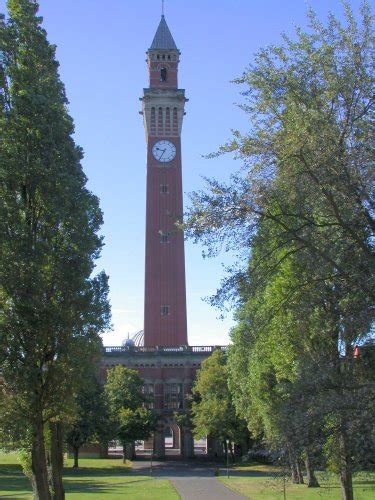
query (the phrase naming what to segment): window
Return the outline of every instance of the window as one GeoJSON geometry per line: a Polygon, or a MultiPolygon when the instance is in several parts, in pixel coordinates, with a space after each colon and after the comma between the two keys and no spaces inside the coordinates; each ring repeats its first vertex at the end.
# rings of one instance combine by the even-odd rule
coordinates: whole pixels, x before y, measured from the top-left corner
{"type": "Polygon", "coordinates": [[[152,107],[151,110],[151,118],[150,129],[151,134],[155,135],[156,133],[156,112],[155,107],[152,107]]]}
{"type": "Polygon", "coordinates": [[[143,394],[145,398],[145,402],[143,403],[143,407],[152,409],[155,408],[154,397],[154,385],[152,384],[144,384],[142,390],[143,394]]]}
{"type": "Polygon", "coordinates": [[[170,233],[165,233],[161,232],[160,235],[160,242],[164,244],[169,243],[170,241],[170,233]]]}
{"type": "Polygon", "coordinates": [[[163,82],[167,81],[167,68],[163,67],[160,70],[160,80],[163,82]]]}
{"type": "Polygon", "coordinates": [[[164,408],[175,409],[179,409],[183,408],[183,384],[177,383],[165,383],[164,386],[164,408]]]}
{"type": "Polygon", "coordinates": [[[161,315],[164,316],[168,316],[170,313],[170,306],[168,305],[162,305],[161,308],[161,315]]]}
{"type": "Polygon", "coordinates": [[[166,109],[165,127],[165,132],[167,135],[170,134],[171,130],[171,116],[170,109],[168,106],[166,109]]]}
{"type": "Polygon", "coordinates": [[[167,185],[160,185],[160,193],[167,194],[169,193],[169,185],[165,184],[167,185]]]}
{"type": "Polygon", "coordinates": [[[176,134],[178,133],[178,116],[177,109],[175,106],[173,109],[173,133],[176,134]]]}
{"type": "Polygon", "coordinates": [[[164,130],[163,117],[163,109],[164,108],[160,107],[158,109],[158,121],[157,125],[158,131],[159,134],[163,134],[164,130]]]}

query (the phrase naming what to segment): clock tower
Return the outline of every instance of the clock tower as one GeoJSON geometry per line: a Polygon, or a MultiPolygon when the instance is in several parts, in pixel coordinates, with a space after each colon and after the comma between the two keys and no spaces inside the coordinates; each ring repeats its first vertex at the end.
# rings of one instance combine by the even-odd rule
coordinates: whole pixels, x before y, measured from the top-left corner
{"type": "MultiPolygon", "coordinates": [[[[181,132],[186,100],[184,90],[178,88],[178,68],[180,54],[163,15],[151,45],[147,52],[147,61],[149,73],[149,87],[145,88],[141,97],[147,147],[146,259],[145,266],[145,301],[143,345],[141,331],[122,346],[103,346],[101,377],[105,382],[108,369],[119,364],[138,371],[144,382],[145,405],[157,416],[158,424],[152,439],[144,442],[143,453],[149,453],[156,458],[163,458],[167,455],[182,456],[186,458],[194,457],[194,438],[186,418],[176,421],[176,414],[184,415],[189,407],[188,402],[196,372],[203,361],[217,349],[225,350],[225,347],[201,346],[188,346],[187,335],[184,243],[183,231],[177,226],[183,215],[182,168],[181,157],[181,132]]],[[[206,443],[206,452],[209,457],[222,454],[222,446],[208,436],[206,443]]],[[[131,456],[135,450],[133,446],[129,451],[131,456]]]]}
{"type": "Polygon", "coordinates": [[[180,52],[176,46],[163,14],[157,30],[147,54],[147,61],[149,73],[149,87],[145,88],[141,99],[147,146],[147,183],[146,228],[145,280],[144,327],[144,347],[168,346],[173,347],[187,345],[187,327],[184,240],[183,232],[176,225],[182,219],[183,209],[181,146],[181,132],[186,99],[184,90],[178,88],[178,68],[180,52]]]}

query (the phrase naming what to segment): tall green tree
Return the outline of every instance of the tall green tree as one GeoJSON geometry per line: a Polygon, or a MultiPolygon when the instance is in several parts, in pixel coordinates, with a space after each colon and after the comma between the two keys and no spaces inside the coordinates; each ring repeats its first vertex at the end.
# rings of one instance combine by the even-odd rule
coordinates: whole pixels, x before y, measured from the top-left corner
{"type": "MultiPolygon", "coordinates": [[[[94,263],[99,255],[103,239],[97,234],[103,221],[98,200],[86,187],[86,178],[81,168],[82,151],[73,141],[74,125],[68,113],[66,95],[58,74],[58,64],[55,58],[55,47],[49,44],[37,13],[39,4],[32,0],[8,0],[8,21],[2,17],[0,23],[0,302],[0,368],[4,382],[2,403],[3,417],[7,433],[23,440],[31,455],[31,473],[35,497],[48,500],[51,496],[47,476],[45,427],[64,421],[72,411],[73,387],[79,368],[79,360],[99,345],[98,333],[108,326],[109,314],[107,276],[102,272],[93,277],[94,263]]],[[[59,459],[52,460],[54,497],[63,498],[61,478],[61,450],[61,432],[52,432],[52,456],[59,454],[59,459]]]]}
{"type": "MultiPolygon", "coordinates": [[[[236,130],[231,140],[215,155],[230,152],[244,164],[244,168],[232,178],[229,184],[220,183],[214,179],[207,180],[207,189],[193,194],[186,224],[187,235],[206,244],[211,255],[223,248],[248,249],[262,219],[272,220],[279,233],[278,246],[266,249],[264,258],[281,247],[293,252],[307,253],[311,260],[320,259],[328,264],[343,292],[358,291],[356,306],[360,315],[367,314],[374,298],[374,275],[373,234],[374,230],[373,167],[373,121],[372,17],[368,3],[364,2],[361,9],[359,23],[346,3],[346,24],[343,26],[332,14],[326,26],[320,23],[313,12],[309,12],[310,31],[306,32],[298,29],[294,40],[284,36],[284,44],[263,49],[255,56],[254,62],[235,83],[241,85],[245,101],[241,107],[248,115],[250,132],[243,134],[236,130]]],[[[221,291],[226,296],[226,287],[221,291]]]]}
{"type": "Polygon", "coordinates": [[[147,439],[156,427],[156,416],[148,409],[143,407],[147,400],[143,393],[143,381],[136,370],[126,368],[121,365],[117,365],[107,371],[107,381],[105,387],[105,392],[107,397],[113,429],[113,434],[121,443],[123,447],[123,460],[125,461],[127,453],[127,448],[132,447],[134,442],[137,440],[147,439]]]}
{"type": "Polygon", "coordinates": [[[247,433],[245,421],[237,417],[232,397],[228,385],[228,369],[226,360],[226,356],[221,350],[215,350],[210,357],[203,361],[200,369],[198,370],[196,380],[192,389],[191,419],[194,433],[197,438],[201,438],[205,436],[209,436],[214,438],[221,442],[227,453],[230,451],[233,459],[233,452],[232,443],[241,444],[246,437],[247,433]],[[227,447],[227,441],[231,443],[228,451],[227,447]]]}
{"type": "MultiPolygon", "coordinates": [[[[374,279],[374,255],[373,124],[372,17],[368,3],[363,2],[358,18],[345,3],[346,19],[344,26],[331,14],[325,26],[309,11],[310,30],[305,32],[299,28],[293,39],[284,36],[284,44],[261,50],[250,67],[236,83],[243,85],[244,103],[242,107],[249,117],[249,132],[245,134],[235,131],[233,137],[217,154],[232,152],[243,162],[243,169],[226,185],[209,179],[206,191],[194,193],[186,225],[187,233],[206,244],[211,256],[223,247],[237,250],[243,263],[252,251],[250,266],[230,275],[213,301],[219,305],[230,296],[240,304],[247,303],[241,310],[241,326],[233,339],[238,348],[234,355],[245,368],[249,362],[248,375],[256,365],[261,370],[262,347],[269,344],[268,357],[275,351],[283,354],[269,362],[269,372],[260,374],[257,384],[265,383],[265,398],[272,404],[276,389],[277,404],[262,405],[267,410],[258,416],[258,425],[263,426],[271,417],[271,407],[277,417],[281,416],[279,403],[288,393],[287,385],[306,378],[298,372],[307,353],[321,380],[330,380],[326,391],[317,392],[316,402],[320,400],[326,427],[341,480],[343,498],[351,500],[353,496],[351,475],[354,468],[350,428],[353,419],[348,419],[350,404],[355,402],[358,388],[355,379],[352,356],[354,345],[365,339],[373,321],[374,279]],[[283,380],[280,362],[290,367],[291,376],[283,380]],[[296,335],[293,347],[289,349],[292,331],[296,335]],[[333,404],[341,399],[345,405],[333,404]],[[316,364],[325,357],[324,365],[316,364]],[[287,273],[285,263],[291,264],[287,273]]],[[[238,385],[243,403],[253,395],[243,376],[238,385]]],[[[294,386],[287,401],[292,401],[298,385],[294,386]]],[[[272,421],[271,429],[278,428],[272,421]]]]}
{"type": "Polygon", "coordinates": [[[81,447],[89,442],[97,442],[101,445],[108,442],[112,435],[111,423],[107,401],[102,384],[97,379],[96,373],[85,377],[83,386],[77,392],[75,396],[76,413],[73,421],[67,426],[66,441],[69,447],[73,452],[74,459],[73,468],[79,468],[79,451],[81,447]]]}

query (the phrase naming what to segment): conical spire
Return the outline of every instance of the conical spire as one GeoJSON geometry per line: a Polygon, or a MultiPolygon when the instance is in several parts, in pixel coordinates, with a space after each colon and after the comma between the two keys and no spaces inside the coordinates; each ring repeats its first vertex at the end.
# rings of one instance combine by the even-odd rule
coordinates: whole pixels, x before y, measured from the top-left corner
{"type": "Polygon", "coordinates": [[[163,14],[160,22],[152,43],[149,50],[178,50],[171,33],[165,19],[163,14]]]}

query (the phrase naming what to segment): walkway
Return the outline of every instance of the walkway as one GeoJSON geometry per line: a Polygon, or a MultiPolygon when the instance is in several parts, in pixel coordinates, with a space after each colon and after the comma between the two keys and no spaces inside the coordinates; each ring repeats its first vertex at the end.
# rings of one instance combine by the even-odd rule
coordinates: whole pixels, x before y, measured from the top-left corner
{"type": "MultiPolygon", "coordinates": [[[[203,463],[179,462],[181,461],[171,462],[153,462],[152,475],[157,478],[164,478],[170,480],[177,490],[180,495],[182,500],[195,500],[199,499],[206,500],[242,500],[244,497],[226,488],[219,480],[214,477],[214,471],[215,465],[203,463]]],[[[133,464],[133,472],[143,475],[150,475],[150,462],[146,461],[135,461],[133,464]]]]}

